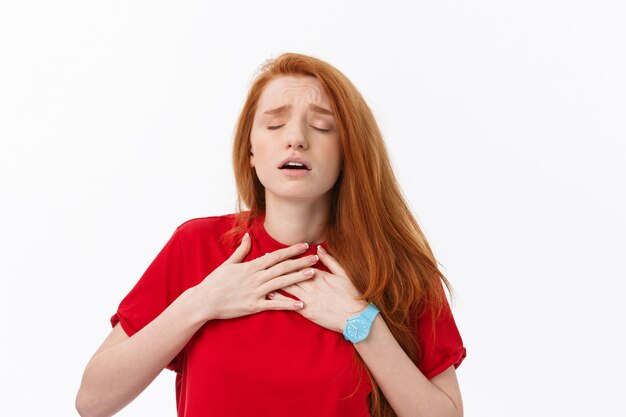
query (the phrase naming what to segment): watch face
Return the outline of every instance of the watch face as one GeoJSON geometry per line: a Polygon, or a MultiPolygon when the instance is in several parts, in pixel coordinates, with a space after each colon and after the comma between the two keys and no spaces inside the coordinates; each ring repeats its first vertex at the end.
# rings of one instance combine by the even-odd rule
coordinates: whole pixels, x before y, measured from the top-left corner
{"type": "Polygon", "coordinates": [[[349,336],[351,338],[356,340],[361,339],[366,337],[368,332],[368,328],[367,323],[363,320],[359,318],[356,318],[351,320],[347,323],[346,332],[349,336]]]}

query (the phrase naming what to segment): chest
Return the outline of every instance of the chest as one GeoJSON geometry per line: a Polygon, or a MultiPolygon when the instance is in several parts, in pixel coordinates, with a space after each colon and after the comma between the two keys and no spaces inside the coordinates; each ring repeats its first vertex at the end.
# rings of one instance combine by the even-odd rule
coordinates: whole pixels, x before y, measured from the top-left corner
{"type": "Polygon", "coordinates": [[[217,320],[207,323],[188,344],[185,351],[185,376],[187,389],[200,395],[214,407],[223,411],[228,407],[247,407],[246,401],[242,401],[242,395],[253,403],[274,403],[291,410],[307,406],[319,410],[320,402],[336,409],[329,416],[340,410],[364,409],[371,386],[366,370],[356,359],[352,344],[344,339],[342,335],[319,326],[292,311],[268,311],[252,315],[228,320],[217,320]]]}

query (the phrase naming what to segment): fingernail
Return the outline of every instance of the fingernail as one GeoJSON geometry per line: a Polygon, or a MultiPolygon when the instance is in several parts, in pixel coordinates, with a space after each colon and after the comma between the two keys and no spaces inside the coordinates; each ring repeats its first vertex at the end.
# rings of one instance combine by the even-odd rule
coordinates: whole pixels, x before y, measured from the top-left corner
{"type": "Polygon", "coordinates": [[[249,238],[249,234],[246,232],[244,235],[243,239],[241,240],[249,238]]]}
{"type": "Polygon", "coordinates": [[[312,255],[308,257],[308,261],[311,263],[315,263],[319,260],[319,256],[317,255],[312,255]]]}
{"type": "Polygon", "coordinates": [[[306,270],[302,273],[306,276],[310,276],[314,275],[314,270],[310,268],[306,270]]]}
{"type": "Polygon", "coordinates": [[[327,253],[325,249],[320,245],[318,245],[318,251],[323,254],[326,254],[327,253]]]}
{"type": "Polygon", "coordinates": [[[270,299],[274,297],[275,293],[272,292],[267,295],[270,299]]]}
{"type": "Polygon", "coordinates": [[[300,250],[304,250],[308,249],[309,246],[308,243],[302,243],[298,245],[298,249],[300,250]]]}
{"type": "Polygon", "coordinates": [[[295,308],[303,308],[303,302],[299,301],[300,302],[294,302],[293,304],[295,308]]]}

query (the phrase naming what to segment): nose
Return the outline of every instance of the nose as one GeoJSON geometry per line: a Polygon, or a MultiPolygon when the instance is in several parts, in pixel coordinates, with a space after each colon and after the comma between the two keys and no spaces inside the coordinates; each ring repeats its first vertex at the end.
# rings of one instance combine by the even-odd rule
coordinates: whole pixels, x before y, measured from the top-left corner
{"type": "Polygon", "coordinates": [[[308,147],[308,141],[303,126],[294,123],[295,126],[287,130],[286,135],[286,144],[288,148],[290,148],[302,150],[306,150],[308,147]]]}

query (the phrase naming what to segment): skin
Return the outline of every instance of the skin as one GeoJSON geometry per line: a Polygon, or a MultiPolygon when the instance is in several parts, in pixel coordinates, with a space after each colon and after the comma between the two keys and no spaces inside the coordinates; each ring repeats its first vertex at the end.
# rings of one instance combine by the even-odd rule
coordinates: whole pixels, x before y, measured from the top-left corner
{"type": "MultiPolygon", "coordinates": [[[[324,226],[328,219],[330,191],[341,171],[341,159],[338,134],[332,117],[310,114],[311,103],[330,110],[329,102],[318,81],[311,77],[279,77],[268,84],[260,99],[253,124],[250,162],[266,189],[266,230],[274,239],[289,246],[248,262],[243,262],[251,247],[250,237],[246,235],[234,253],[199,284],[187,290],[150,323],[130,338],[119,325],[115,326],[87,364],[76,400],[76,407],[82,417],[111,416],[123,408],[142,392],[187,343],[192,336],[209,320],[234,318],[269,310],[291,310],[330,330],[342,332],[346,319],[357,314],[366,307],[345,271],[332,256],[318,249],[318,255],[293,259],[305,251],[309,243],[324,240],[324,226]],[[279,162],[291,155],[304,157],[313,168],[308,176],[287,178],[276,168],[279,162]],[[290,111],[278,117],[265,118],[260,113],[285,104],[291,105],[290,111]],[[303,304],[276,293],[279,288],[297,296],[303,304]],[[319,260],[330,269],[330,273],[310,267],[319,260]],[[329,128],[325,133],[315,131],[314,127],[329,128]]],[[[398,416],[462,416],[462,403],[454,366],[429,380],[418,370],[395,340],[382,318],[379,314],[373,324],[369,338],[354,345],[398,416]]]]}
{"type": "Polygon", "coordinates": [[[251,132],[251,147],[250,166],[255,168],[258,178],[265,188],[266,207],[265,230],[278,241],[287,245],[302,241],[314,243],[323,239],[325,224],[329,216],[330,192],[339,175],[342,163],[338,130],[333,116],[321,114],[311,109],[311,104],[330,111],[330,101],[317,78],[306,76],[283,76],[270,81],[259,98],[251,132]],[[288,177],[277,167],[281,161],[290,156],[302,157],[310,163],[311,171],[304,177],[288,177]],[[269,115],[265,113],[281,106],[291,106],[284,113],[269,115]]]}

